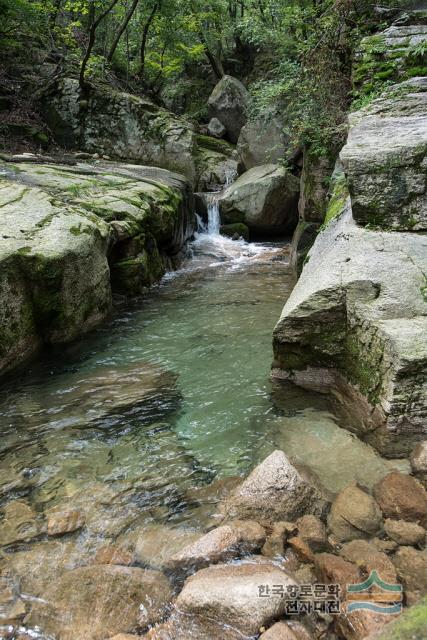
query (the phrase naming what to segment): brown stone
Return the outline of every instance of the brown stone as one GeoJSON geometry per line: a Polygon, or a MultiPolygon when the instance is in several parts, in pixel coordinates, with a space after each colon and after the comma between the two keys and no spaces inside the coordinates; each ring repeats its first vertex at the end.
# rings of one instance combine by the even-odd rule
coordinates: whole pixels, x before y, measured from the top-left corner
{"type": "Polygon", "coordinates": [[[413,472],[416,474],[420,474],[427,475],[427,440],[418,443],[413,450],[410,456],[411,467],[413,472]]]}
{"type": "Polygon", "coordinates": [[[376,548],[377,550],[387,554],[390,554],[397,550],[398,545],[395,541],[391,540],[385,540],[378,538],[374,538],[370,541],[376,548]]]}
{"type": "Polygon", "coordinates": [[[291,547],[299,559],[303,562],[310,563],[314,563],[314,556],[310,548],[306,542],[297,536],[295,537],[289,538],[288,543],[291,547]]]}
{"type": "Polygon", "coordinates": [[[136,562],[158,569],[162,569],[173,554],[177,553],[190,544],[200,538],[200,534],[192,529],[188,529],[181,527],[174,528],[163,524],[150,524],[134,530],[120,536],[116,541],[117,546],[133,555],[136,562]]]}
{"type": "Polygon", "coordinates": [[[81,511],[73,510],[66,511],[56,511],[47,513],[47,533],[51,536],[58,536],[75,531],[83,527],[85,523],[85,515],[81,511]]]}
{"type": "Polygon", "coordinates": [[[156,625],[141,637],[145,640],[245,640],[246,636],[243,636],[239,631],[216,620],[203,618],[202,616],[185,614],[180,612],[174,611],[167,621],[156,625]]]}
{"type": "Polygon", "coordinates": [[[277,622],[260,636],[259,640],[311,640],[312,636],[306,628],[300,623],[296,621],[291,621],[289,622],[277,622]]]}
{"type": "Polygon", "coordinates": [[[340,585],[342,597],[345,597],[347,585],[356,583],[360,581],[360,573],[358,567],[354,564],[345,560],[342,558],[329,553],[315,554],[315,569],[319,579],[322,582],[340,585]]]}
{"type": "Polygon", "coordinates": [[[36,512],[26,502],[19,500],[13,500],[5,505],[3,509],[3,515],[0,521],[0,545],[10,545],[16,543],[30,540],[38,536],[45,531],[45,524],[37,516],[36,512]]]}
{"type": "Polygon", "coordinates": [[[317,517],[313,515],[305,515],[297,520],[296,523],[298,527],[298,536],[307,543],[313,552],[318,552],[327,551],[329,547],[327,536],[326,528],[323,522],[317,517]]]}
{"type": "Polygon", "coordinates": [[[216,565],[203,569],[187,579],[183,589],[179,595],[176,602],[177,609],[185,613],[200,615],[205,619],[212,620],[228,625],[244,634],[251,636],[258,634],[261,627],[266,625],[284,613],[286,604],[282,594],[273,591],[273,585],[282,585],[285,592],[287,586],[296,584],[292,578],[273,563],[264,559],[260,562],[251,562],[229,565],[216,565]],[[268,597],[260,597],[259,585],[269,588],[268,597]]]}
{"type": "Polygon", "coordinates": [[[400,545],[410,545],[415,546],[424,544],[426,536],[426,530],[421,526],[413,522],[409,522],[402,520],[398,520],[386,519],[384,525],[385,531],[390,538],[400,545]]]}
{"type": "Polygon", "coordinates": [[[344,559],[356,565],[361,571],[363,575],[368,575],[375,570],[381,579],[389,583],[395,584],[397,580],[396,571],[392,562],[386,554],[381,552],[371,543],[365,540],[354,540],[343,545],[340,554],[344,559]]]}
{"type": "Polygon", "coordinates": [[[114,545],[105,545],[98,550],[95,556],[94,560],[94,564],[104,564],[121,565],[128,566],[133,564],[134,560],[133,554],[126,550],[114,545]]]}
{"type": "Polygon", "coordinates": [[[398,520],[403,520],[416,522],[425,527],[427,526],[427,493],[423,486],[413,477],[394,471],[382,478],[374,487],[374,495],[385,517],[398,520]]]}
{"type": "Polygon", "coordinates": [[[266,536],[264,528],[255,521],[241,521],[235,520],[212,530],[174,555],[165,563],[165,567],[171,571],[198,569],[205,566],[255,552],[262,547],[266,536]]]}
{"type": "Polygon", "coordinates": [[[335,623],[337,631],[347,640],[360,640],[375,637],[387,623],[394,619],[394,616],[381,614],[365,610],[358,610],[353,612],[341,614],[335,618],[335,623]]]}
{"type": "Polygon", "coordinates": [[[64,640],[75,640],[81,638],[87,640],[103,640],[118,633],[125,633],[139,626],[144,627],[155,623],[161,619],[172,596],[168,580],[161,572],[113,565],[92,565],[68,571],[50,585],[39,600],[33,603],[31,611],[25,622],[28,626],[40,626],[45,633],[54,635],[64,640]]]}
{"type": "Polygon", "coordinates": [[[285,551],[285,544],[288,537],[293,536],[297,533],[297,528],[296,524],[284,521],[280,521],[272,524],[271,532],[266,541],[262,549],[263,556],[272,557],[283,556],[285,551]]]}
{"type": "Polygon", "coordinates": [[[356,486],[350,485],[340,492],[332,504],[331,510],[328,519],[328,528],[337,541],[343,542],[364,537],[370,537],[374,535],[381,529],[382,523],[382,518],[380,510],[373,497],[360,489],[356,486]]]}
{"type": "Polygon", "coordinates": [[[393,557],[393,562],[396,568],[399,579],[405,587],[405,596],[407,604],[411,605],[418,601],[423,596],[427,594],[427,550],[419,551],[409,546],[404,546],[399,548],[393,557]]]}

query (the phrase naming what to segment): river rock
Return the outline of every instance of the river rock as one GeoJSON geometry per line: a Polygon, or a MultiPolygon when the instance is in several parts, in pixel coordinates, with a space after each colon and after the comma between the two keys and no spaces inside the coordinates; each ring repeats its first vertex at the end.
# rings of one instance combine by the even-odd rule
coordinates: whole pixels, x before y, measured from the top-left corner
{"type": "Polygon", "coordinates": [[[282,451],[276,450],[254,469],[248,477],[240,486],[235,489],[221,506],[222,513],[229,518],[250,519],[265,523],[270,523],[286,519],[291,520],[306,513],[321,512],[324,504],[319,491],[309,484],[291,463],[282,451]]]}
{"type": "Polygon", "coordinates": [[[47,513],[47,533],[51,536],[64,535],[64,534],[76,531],[84,526],[85,522],[85,514],[79,511],[51,511],[47,513]]]}
{"type": "Polygon", "coordinates": [[[138,626],[144,627],[161,619],[172,594],[167,580],[160,572],[110,565],[96,565],[77,569],[67,572],[57,581],[53,582],[43,594],[42,600],[34,603],[26,623],[39,626],[46,632],[59,636],[63,640],[74,640],[79,637],[89,640],[102,640],[120,632],[128,632],[138,626]]]}
{"type": "Polygon", "coordinates": [[[96,564],[107,564],[128,566],[134,564],[135,559],[133,554],[117,545],[109,544],[111,545],[106,545],[97,550],[93,563],[96,564]]]}
{"type": "Polygon", "coordinates": [[[342,595],[342,599],[344,599],[347,585],[357,583],[360,578],[360,573],[358,568],[355,564],[345,560],[338,556],[328,553],[323,553],[315,555],[315,570],[319,580],[325,583],[340,584],[342,595]]]}
{"type": "Polygon", "coordinates": [[[222,223],[227,224],[240,222],[246,224],[253,234],[290,234],[295,228],[298,220],[297,207],[299,188],[299,180],[280,165],[268,164],[255,167],[243,174],[229,187],[222,194],[219,200],[222,223]]]}
{"type": "Polygon", "coordinates": [[[224,623],[197,615],[192,615],[179,612],[175,610],[166,622],[157,624],[145,634],[141,637],[145,640],[211,640],[215,639],[228,640],[246,640],[247,636],[242,636],[240,631],[224,623]]]}
{"type": "Polygon", "coordinates": [[[332,504],[328,519],[328,528],[337,541],[342,542],[362,537],[370,537],[378,533],[382,525],[382,516],[379,508],[373,497],[363,491],[356,486],[350,485],[340,492],[332,504]]]}
{"type": "Polygon", "coordinates": [[[274,558],[275,557],[284,555],[286,543],[289,537],[295,536],[298,531],[296,524],[284,521],[279,521],[272,524],[270,532],[262,549],[262,554],[268,557],[274,558]]]}
{"type": "Polygon", "coordinates": [[[400,519],[419,523],[425,527],[427,524],[427,493],[423,486],[415,479],[410,476],[396,472],[391,472],[378,482],[374,487],[374,495],[384,515],[388,518],[400,519]]]}
{"type": "Polygon", "coordinates": [[[393,562],[396,568],[399,580],[404,585],[405,593],[405,597],[408,605],[411,605],[425,595],[427,595],[427,550],[419,551],[410,546],[401,546],[393,556],[393,562]]]}
{"type": "Polygon", "coordinates": [[[400,545],[411,545],[415,546],[424,544],[426,536],[426,530],[419,525],[413,522],[407,522],[403,520],[398,520],[386,519],[384,523],[384,529],[389,538],[390,538],[400,545]]]}
{"type": "Polygon", "coordinates": [[[202,567],[258,551],[263,545],[266,536],[264,528],[256,522],[248,520],[243,521],[235,520],[212,530],[171,557],[166,563],[166,567],[173,571],[182,570],[186,571],[203,568],[202,567]]]}
{"type": "Polygon", "coordinates": [[[261,634],[258,640],[310,640],[314,637],[310,633],[300,622],[294,621],[288,622],[278,622],[272,625],[268,630],[261,634]]]}
{"type": "Polygon", "coordinates": [[[309,546],[300,536],[295,536],[288,539],[288,544],[292,549],[297,557],[301,562],[310,563],[314,563],[314,557],[312,552],[309,546]]]}
{"type": "Polygon", "coordinates": [[[231,76],[225,75],[217,84],[214,88],[208,100],[208,108],[210,117],[218,119],[226,129],[228,139],[233,143],[237,143],[240,132],[247,119],[246,110],[248,104],[249,94],[243,84],[237,79],[231,76]]]}
{"type": "Polygon", "coordinates": [[[208,134],[216,138],[223,138],[225,135],[227,131],[225,126],[217,119],[219,118],[214,117],[209,121],[208,126],[208,134]]]}
{"type": "Polygon", "coordinates": [[[283,123],[278,116],[270,113],[262,118],[250,119],[241,129],[237,144],[237,150],[240,162],[246,171],[256,166],[274,163],[275,164],[281,160],[289,157],[289,139],[284,132],[284,127],[283,123]]]}
{"type": "Polygon", "coordinates": [[[371,543],[365,540],[354,540],[344,544],[339,551],[340,555],[345,559],[359,567],[362,575],[369,575],[374,569],[384,581],[390,583],[396,583],[396,571],[392,562],[386,554],[381,552],[371,543]]]}
{"type": "Polygon", "coordinates": [[[200,533],[193,530],[179,527],[172,527],[162,524],[151,523],[144,526],[123,534],[117,539],[117,544],[133,556],[138,563],[158,569],[163,569],[169,562],[171,555],[173,556],[200,539],[200,533]]]}
{"type": "Polygon", "coordinates": [[[0,545],[5,546],[21,542],[28,541],[41,535],[46,529],[46,524],[37,515],[30,505],[20,500],[13,500],[5,505],[2,510],[2,520],[0,524],[0,545]]]}
{"type": "Polygon", "coordinates": [[[317,517],[313,515],[306,515],[296,520],[296,525],[298,529],[298,536],[309,545],[310,549],[315,552],[319,552],[326,551],[329,547],[327,536],[326,528],[323,522],[317,517]]]}
{"type": "Polygon", "coordinates": [[[217,565],[200,570],[186,581],[183,589],[177,598],[176,605],[179,610],[188,613],[200,615],[207,619],[212,619],[232,627],[249,636],[256,635],[260,628],[279,616],[285,611],[285,599],[276,593],[272,593],[272,585],[283,585],[284,590],[295,583],[287,574],[271,562],[266,561],[261,563],[248,563],[232,565],[217,565]],[[269,586],[270,590],[270,597],[259,597],[259,585],[269,586]]]}

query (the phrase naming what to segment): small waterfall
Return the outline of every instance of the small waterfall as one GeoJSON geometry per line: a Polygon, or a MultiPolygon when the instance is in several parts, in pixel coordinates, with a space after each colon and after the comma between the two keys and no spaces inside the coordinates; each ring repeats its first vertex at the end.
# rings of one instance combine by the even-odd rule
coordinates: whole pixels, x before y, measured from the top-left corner
{"type": "Polygon", "coordinates": [[[207,231],[208,235],[219,235],[221,222],[220,220],[219,197],[219,193],[210,193],[208,197],[207,205],[208,219],[207,231]]]}

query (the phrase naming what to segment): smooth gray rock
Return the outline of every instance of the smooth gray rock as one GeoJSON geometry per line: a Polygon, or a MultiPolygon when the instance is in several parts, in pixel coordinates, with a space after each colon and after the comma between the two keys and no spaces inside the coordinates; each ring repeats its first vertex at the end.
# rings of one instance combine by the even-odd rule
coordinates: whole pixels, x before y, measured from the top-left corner
{"type": "Polygon", "coordinates": [[[341,151],[340,156],[348,181],[355,221],[360,224],[390,230],[409,230],[418,231],[427,229],[427,78],[416,78],[386,89],[382,96],[363,109],[349,116],[350,129],[347,143],[341,151]]]}
{"type": "Polygon", "coordinates": [[[427,378],[426,373],[427,351],[425,337],[427,329],[425,290],[425,274],[427,270],[427,238],[418,234],[372,231],[357,226],[352,217],[349,199],[341,209],[341,215],[331,220],[317,238],[309,253],[300,278],[285,306],[274,332],[275,361],[284,376],[305,387],[328,393],[332,391],[345,412],[345,424],[386,455],[398,457],[409,452],[417,441],[425,437],[427,424],[426,417],[427,378]]]}
{"type": "Polygon", "coordinates": [[[237,151],[239,156],[239,160],[245,169],[248,170],[256,166],[274,163],[289,156],[289,140],[283,131],[283,124],[277,116],[267,114],[266,118],[260,118],[248,121],[241,129],[237,144],[237,151]]]}
{"type": "Polygon", "coordinates": [[[217,84],[214,88],[209,98],[208,103],[209,114],[211,118],[217,118],[224,126],[226,130],[228,139],[236,145],[241,130],[247,119],[246,112],[249,96],[249,94],[244,85],[237,79],[231,76],[225,75],[217,84]]]}
{"type": "Polygon", "coordinates": [[[297,223],[297,207],[299,191],[299,180],[282,167],[272,164],[252,168],[242,175],[229,187],[222,194],[219,201],[220,203],[221,219],[224,224],[242,222],[248,226],[250,230],[256,234],[288,234],[293,231],[297,223]]]}

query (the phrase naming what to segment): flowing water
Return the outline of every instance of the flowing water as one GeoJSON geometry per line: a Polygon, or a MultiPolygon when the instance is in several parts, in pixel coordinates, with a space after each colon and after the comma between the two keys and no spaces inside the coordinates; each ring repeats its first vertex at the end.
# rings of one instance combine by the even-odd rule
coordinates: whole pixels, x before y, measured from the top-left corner
{"type": "Polygon", "coordinates": [[[338,425],[326,398],[284,385],[275,386],[269,381],[272,330],[294,282],[288,266],[288,245],[250,244],[221,237],[213,202],[207,232],[200,233],[192,245],[192,256],[178,273],[170,274],[145,299],[117,309],[112,319],[93,333],[70,346],[54,350],[5,383],[0,392],[0,495],[3,517],[0,527],[0,544],[4,546],[4,564],[29,599],[42,594],[46,580],[51,581],[64,570],[89,562],[106,540],[123,542],[134,534],[148,543],[148,559],[141,551],[140,564],[149,563],[171,543],[170,532],[196,531],[212,524],[218,496],[233,480],[226,479],[245,474],[275,448],[281,448],[296,462],[310,468],[333,493],[354,479],[369,486],[392,466],[338,425]],[[86,515],[86,526],[58,541],[46,536],[46,515],[53,509],[81,509],[86,515]]]}

